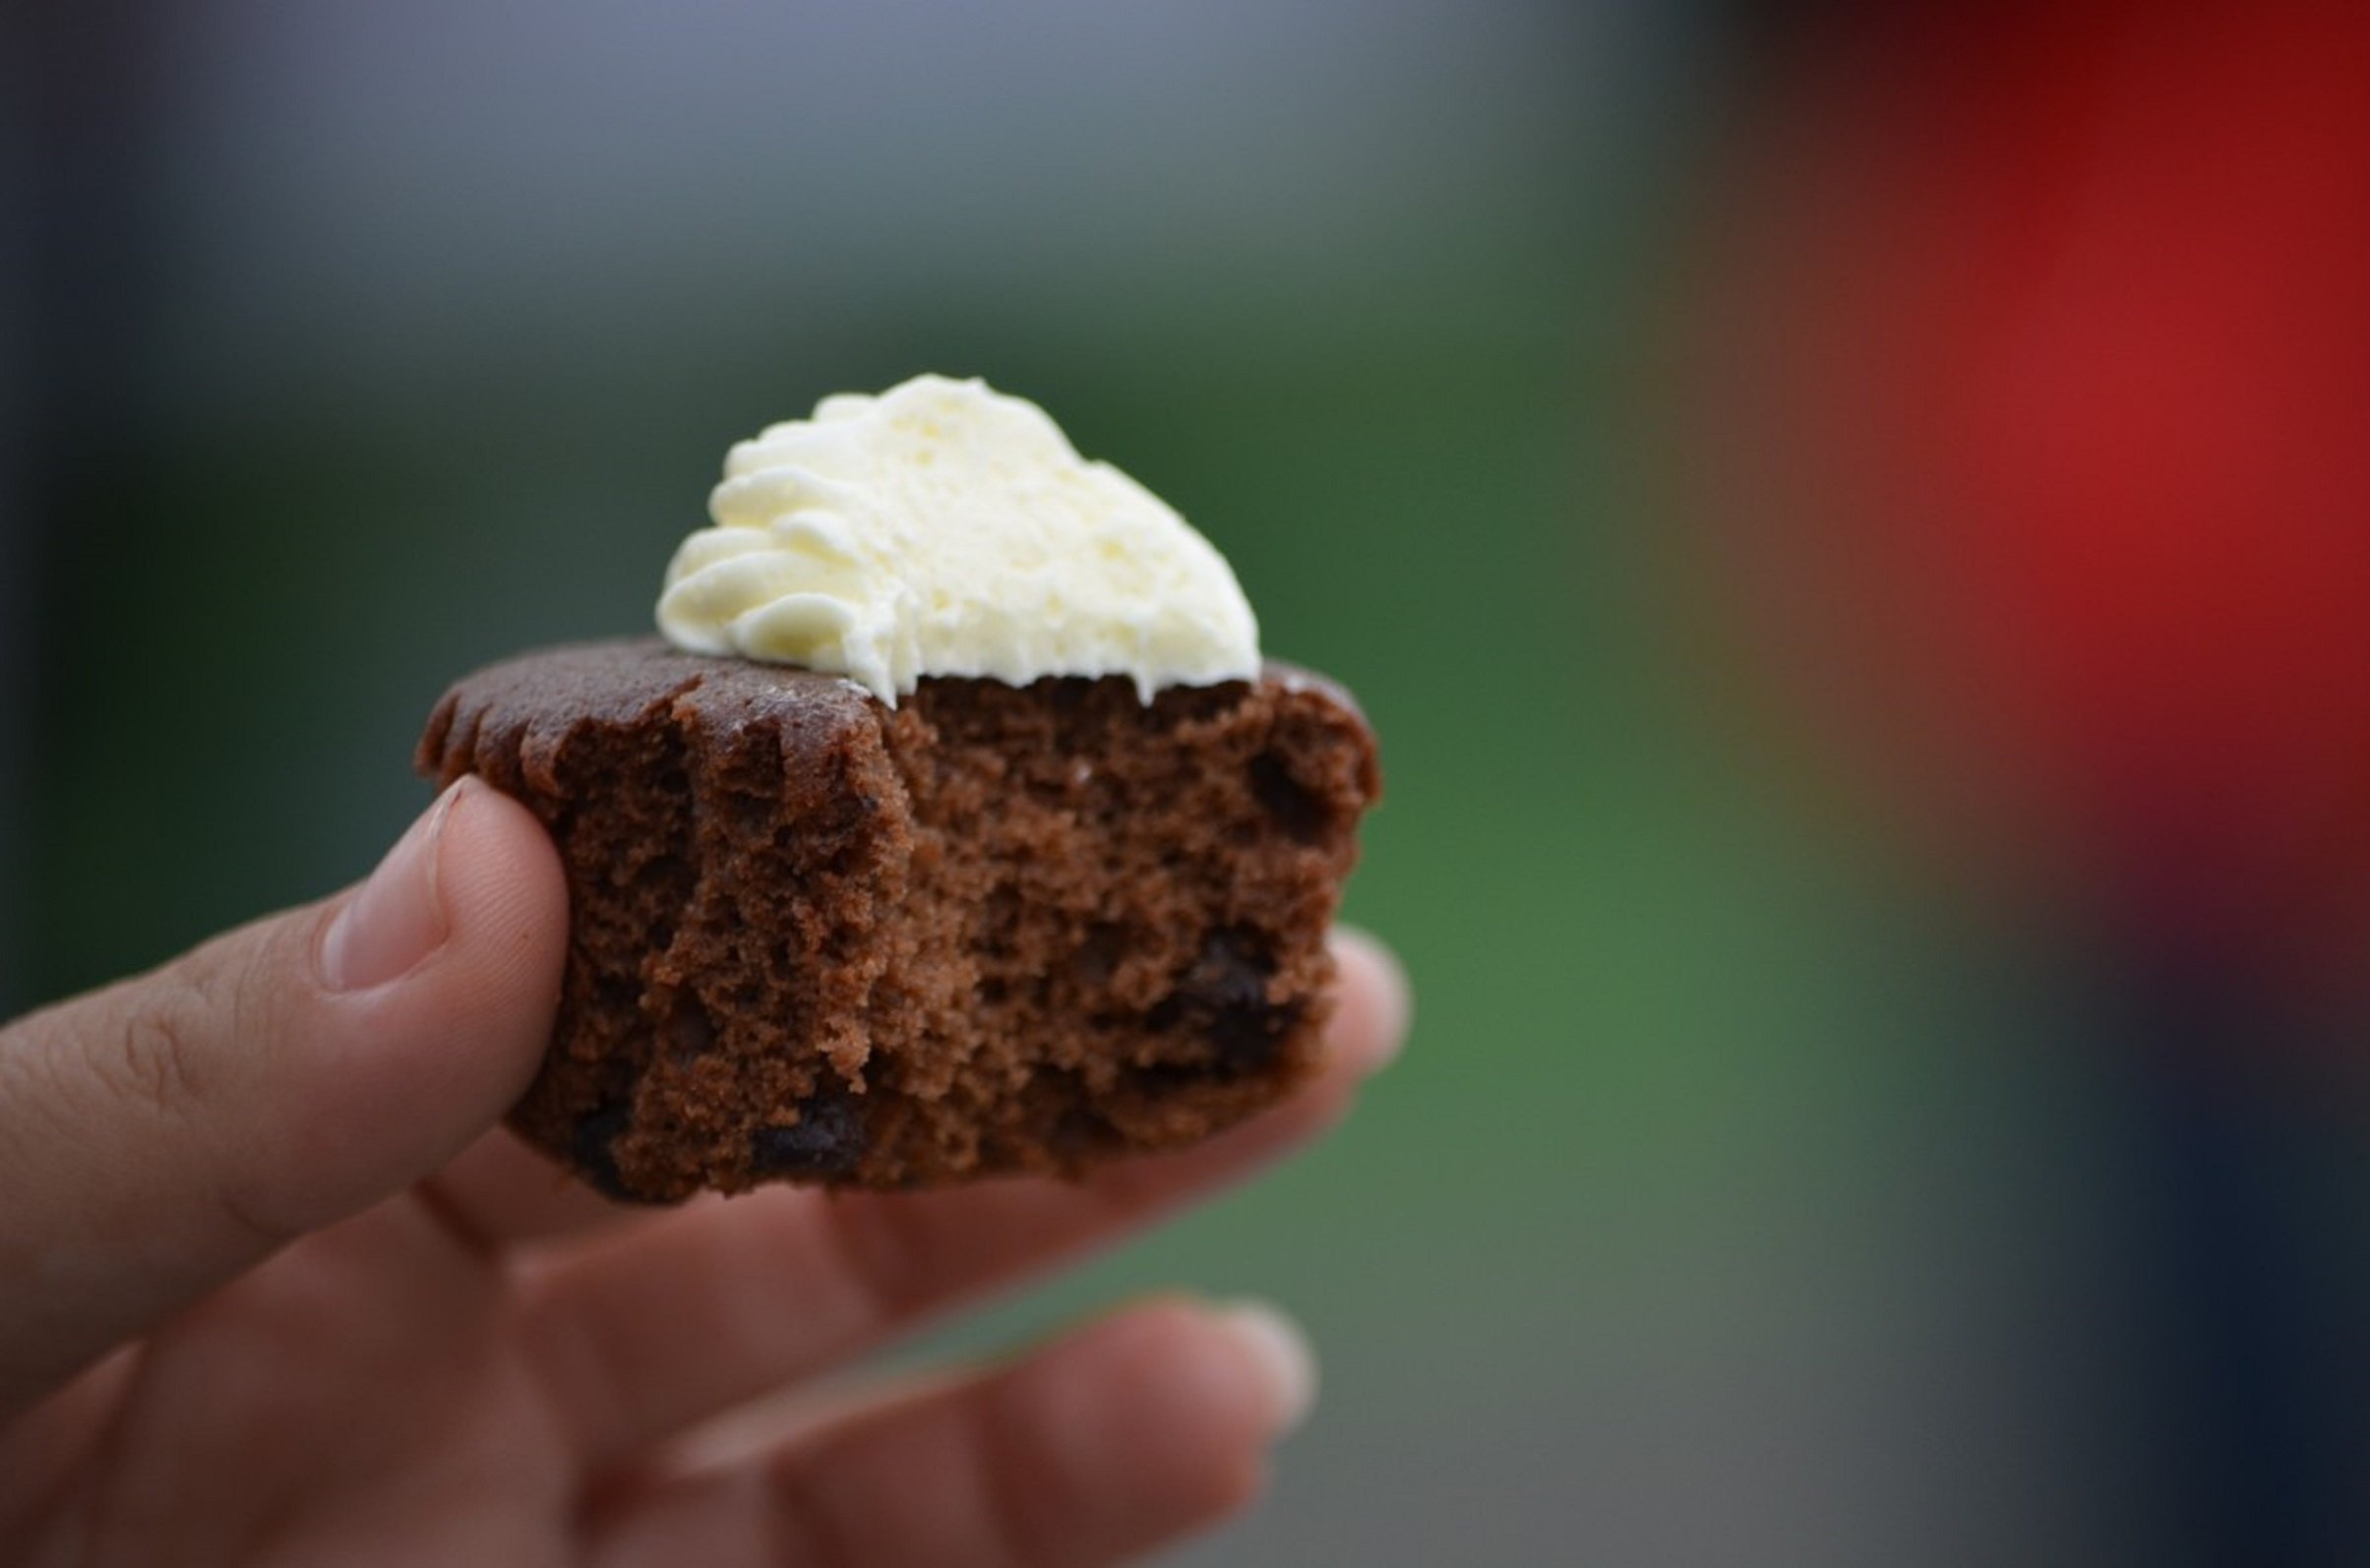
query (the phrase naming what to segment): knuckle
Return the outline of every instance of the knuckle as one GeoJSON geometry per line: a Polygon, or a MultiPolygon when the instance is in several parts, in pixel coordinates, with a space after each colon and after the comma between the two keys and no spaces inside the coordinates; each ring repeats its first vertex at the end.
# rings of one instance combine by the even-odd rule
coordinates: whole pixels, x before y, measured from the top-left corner
{"type": "Polygon", "coordinates": [[[165,1120],[182,1120],[204,1104],[213,1086],[204,1039],[215,1011],[211,999],[199,985],[183,975],[158,976],[130,1005],[112,1035],[92,1053],[91,1061],[105,1091],[117,1099],[128,1100],[165,1120]]]}
{"type": "Polygon", "coordinates": [[[269,987],[272,944],[235,934],[149,974],[35,1012],[0,1030],[0,1190],[23,1170],[98,1178],[101,1204],[151,1200],[170,1184],[178,1216],[211,1203],[235,1227],[271,1243],[286,1231],[272,1213],[243,1201],[270,1168],[271,1128],[260,1120],[255,1095],[272,1070],[258,1061],[274,1022],[269,987]]]}
{"type": "Polygon", "coordinates": [[[238,1172],[249,1164],[242,1153],[247,1141],[230,1130],[243,1121],[241,1054],[257,1046],[268,1021],[260,1014],[258,963],[237,944],[221,940],[126,987],[111,1028],[98,1030],[85,1051],[89,1074],[113,1115],[133,1110],[159,1144],[185,1150],[191,1177],[231,1226],[271,1245],[289,1238],[296,1231],[241,1200],[238,1172]]]}
{"type": "Polygon", "coordinates": [[[271,1027],[267,1003],[271,944],[257,942],[247,931],[220,937],[149,974],[122,984],[103,995],[80,1052],[97,1090],[118,1106],[135,1106],[167,1123],[207,1120],[232,1093],[243,1054],[264,1047],[271,1027]]]}

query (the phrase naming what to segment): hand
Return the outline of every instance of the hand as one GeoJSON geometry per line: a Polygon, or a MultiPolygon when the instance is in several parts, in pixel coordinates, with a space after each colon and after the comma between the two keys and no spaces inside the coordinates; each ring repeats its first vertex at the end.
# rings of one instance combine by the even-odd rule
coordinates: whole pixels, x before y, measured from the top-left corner
{"type": "Polygon", "coordinates": [[[1167,1299],[1138,1304],[988,1369],[784,1410],[772,1396],[863,1354],[935,1310],[1135,1229],[1310,1137],[1395,1049],[1406,1012],[1398,972],[1371,942],[1341,937],[1342,989],[1325,1077],[1289,1105],[1186,1153],[1121,1163],[1085,1184],[1011,1180],[932,1193],[836,1197],[784,1187],[659,1212],[611,1208],[492,1126],[529,1079],[549,1030],[564,943],[565,893],[555,852],[521,807],[464,780],[414,826],[360,890],[231,933],[158,972],[23,1019],[0,1033],[0,1562],[248,1563],[1003,1565],[1112,1562],[1226,1514],[1257,1486],[1265,1448],[1306,1410],[1312,1372],[1295,1332],[1273,1312],[1167,1299]]]}

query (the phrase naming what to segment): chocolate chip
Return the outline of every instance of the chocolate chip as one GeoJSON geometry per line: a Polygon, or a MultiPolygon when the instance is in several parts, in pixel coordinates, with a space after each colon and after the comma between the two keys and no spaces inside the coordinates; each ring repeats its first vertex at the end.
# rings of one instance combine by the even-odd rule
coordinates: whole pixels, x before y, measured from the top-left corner
{"type": "Polygon", "coordinates": [[[1268,1065],[1298,1015],[1298,1005],[1269,1003],[1266,991],[1274,963],[1253,935],[1235,928],[1210,933],[1175,991],[1154,1008],[1147,1021],[1156,1031],[1183,1029],[1200,1038],[1213,1054],[1207,1071],[1218,1076],[1256,1072],[1268,1065]]]}
{"type": "Polygon", "coordinates": [[[1323,836],[1330,814],[1320,798],[1301,784],[1281,758],[1271,752],[1263,752],[1251,759],[1248,770],[1253,796],[1273,820],[1292,838],[1303,843],[1315,843],[1323,836]]]}
{"type": "Polygon", "coordinates": [[[866,1127],[852,1100],[840,1094],[813,1096],[799,1106],[799,1120],[793,1124],[761,1126],[752,1134],[751,1159],[753,1170],[760,1175],[820,1176],[846,1174],[861,1162],[866,1148],[866,1127]]]}
{"type": "Polygon", "coordinates": [[[1097,1110],[1081,1074],[1076,1069],[1048,1065],[1039,1067],[1035,1080],[1039,1092],[1049,1104],[1059,1106],[1046,1136],[1047,1145],[1060,1159],[1076,1160],[1124,1145],[1124,1140],[1116,1127],[1097,1110]]]}
{"type": "Polygon", "coordinates": [[[1263,1069],[1272,1062],[1297,1014],[1297,1007],[1262,1007],[1254,1011],[1234,1011],[1221,1016],[1206,1033],[1225,1070],[1237,1074],[1246,1074],[1263,1069]]]}
{"type": "Polygon", "coordinates": [[[632,1124],[631,1097],[621,1097],[603,1103],[577,1120],[572,1134],[570,1148],[571,1160],[581,1176],[594,1188],[614,1200],[629,1202],[648,1202],[626,1183],[614,1158],[614,1143],[632,1124]]]}
{"type": "Polygon", "coordinates": [[[1273,973],[1274,963],[1253,935],[1233,928],[1214,932],[1204,939],[1196,959],[1187,972],[1180,994],[1192,1005],[1216,1013],[1266,1009],[1267,981],[1273,973]]]}

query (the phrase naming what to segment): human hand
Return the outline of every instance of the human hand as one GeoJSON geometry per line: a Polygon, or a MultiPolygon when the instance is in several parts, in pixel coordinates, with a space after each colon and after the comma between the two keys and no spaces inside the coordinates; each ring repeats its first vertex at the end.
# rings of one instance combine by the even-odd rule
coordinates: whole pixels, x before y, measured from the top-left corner
{"type": "Polygon", "coordinates": [[[1117,1164],[1086,1182],[1007,1181],[921,1194],[836,1196],[785,1187],[660,1212],[610,1207],[493,1126],[531,1076],[550,1028],[565,938],[565,893],[555,853],[521,807],[467,779],[441,798],[361,889],[237,931],[157,971],[0,1029],[0,1563],[818,1564],[1092,1564],[1118,1560],[1227,1514],[1257,1486],[1266,1447],[1306,1410],[1312,1371],[1295,1333],[1273,1312],[1166,1299],[1137,1304],[995,1367],[777,1412],[772,1397],[857,1357],[942,1307],[1129,1232],[1305,1141],[1344,1112],[1359,1080],[1388,1059],[1405,1025],[1404,986],[1387,955],[1363,937],[1337,938],[1343,980],[1325,1075],[1287,1106],[1185,1153],[1117,1164]]]}

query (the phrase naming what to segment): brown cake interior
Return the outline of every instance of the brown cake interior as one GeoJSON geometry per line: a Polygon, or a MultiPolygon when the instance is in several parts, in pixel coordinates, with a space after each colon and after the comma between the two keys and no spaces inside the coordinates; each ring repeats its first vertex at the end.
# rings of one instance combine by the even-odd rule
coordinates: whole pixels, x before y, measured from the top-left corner
{"type": "Polygon", "coordinates": [[[661,1199],[782,1176],[889,1187],[1014,1170],[1073,1169],[1114,1152],[1187,1143],[1278,1098],[1312,1068],[1330,966],[1321,938],[1355,851],[1353,826],[1377,790],[1371,737],[1331,690],[1296,676],[1163,693],[1146,705],[1124,680],[927,681],[894,710],[829,682],[826,695],[717,660],[692,680],[542,724],[504,721],[502,699],[449,701],[422,750],[444,776],[473,768],[537,809],[563,848],[574,903],[571,958],[552,1056],[514,1119],[524,1132],[617,1194],[661,1199]]]}

